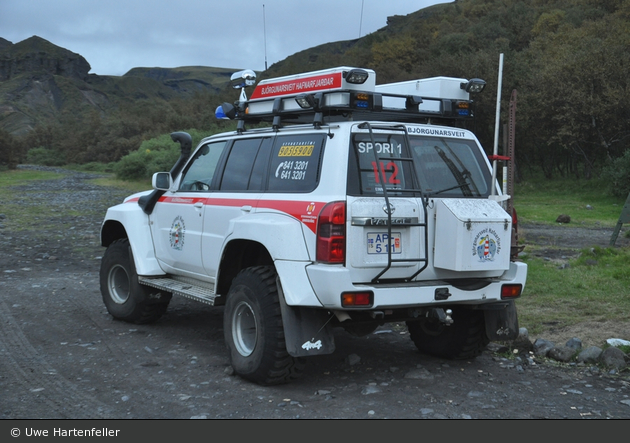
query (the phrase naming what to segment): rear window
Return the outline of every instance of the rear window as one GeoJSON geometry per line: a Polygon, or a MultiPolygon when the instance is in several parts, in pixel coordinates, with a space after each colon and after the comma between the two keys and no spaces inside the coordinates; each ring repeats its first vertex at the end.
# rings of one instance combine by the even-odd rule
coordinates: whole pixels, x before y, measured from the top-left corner
{"type": "Polygon", "coordinates": [[[321,160],[326,134],[305,134],[303,135],[292,135],[278,136],[272,149],[267,190],[271,192],[311,192],[318,186],[321,160]]]}
{"type": "Polygon", "coordinates": [[[414,191],[421,191],[430,196],[457,197],[488,197],[491,176],[485,163],[484,155],[472,140],[416,136],[408,136],[410,147],[406,146],[404,134],[398,133],[391,134],[374,133],[374,140],[367,134],[354,134],[352,142],[354,155],[350,165],[353,170],[349,172],[348,189],[349,194],[366,195],[382,195],[384,185],[390,194],[400,195],[414,191]]]}

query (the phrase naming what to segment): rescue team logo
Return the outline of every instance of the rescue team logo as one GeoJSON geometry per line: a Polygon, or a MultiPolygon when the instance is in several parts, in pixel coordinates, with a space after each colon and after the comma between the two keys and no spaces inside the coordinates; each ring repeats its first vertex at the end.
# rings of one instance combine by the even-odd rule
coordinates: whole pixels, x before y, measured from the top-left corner
{"type": "Polygon", "coordinates": [[[302,214],[301,219],[302,223],[308,224],[315,225],[317,221],[317,217],[314,213],[316,208],[316,206],[315,202],[312,202],[307,205],[306,210],[306,215],[302,214]]]}
{"type": "Polygon", "coordinates": [[[185,230],[185,226],[183,218],[181,216],[177,216],[174,220],[172,224],[171,228],[169,232],[171,248],[182,251],[184,244],[185,230]]]}
{"type": "Polygon", "coordinates": [[[494,229],[486,228],[477,234],[473,242],[473,255],[477,256],[481,262],[488,261],[494,261],[496,255],[500,252],[501,246],[501,240],[494,229]]]}

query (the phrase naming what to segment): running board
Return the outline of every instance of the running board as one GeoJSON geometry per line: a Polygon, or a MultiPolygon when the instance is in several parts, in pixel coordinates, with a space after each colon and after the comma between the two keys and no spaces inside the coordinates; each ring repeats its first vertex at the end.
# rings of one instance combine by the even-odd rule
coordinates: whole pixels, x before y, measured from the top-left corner
{"type": "Polygon", "coordinates": [[[173,294],[182,296],[214,306],[217,295],[213,289],[189,282],[181,281],[166,277],[159,277],[151,278],[138,276],[139,283],[148,286],[169,292],[173,294]]]}

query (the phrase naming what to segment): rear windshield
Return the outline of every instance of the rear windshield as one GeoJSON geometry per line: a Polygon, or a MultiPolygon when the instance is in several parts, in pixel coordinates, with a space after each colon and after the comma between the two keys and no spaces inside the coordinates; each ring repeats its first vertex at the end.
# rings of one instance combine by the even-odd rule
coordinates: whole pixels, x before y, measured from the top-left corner
{"type": "Polygon", "coordinates": [[[390,194],[399,195],[421,190],[426,196],[455,197],[487,197],[490,191],[489,186],[491,175],[486,165],[483,153],[472,140],[419,136],[408,136],[410,146],[406,146],[404,135],[400,133],[390,134],[374,133],[374,141],[368,133],[353,135],[352,144],[353,154],[349,173],[348,190],[351,195],[382,195],[384,185],[390,194]]]}

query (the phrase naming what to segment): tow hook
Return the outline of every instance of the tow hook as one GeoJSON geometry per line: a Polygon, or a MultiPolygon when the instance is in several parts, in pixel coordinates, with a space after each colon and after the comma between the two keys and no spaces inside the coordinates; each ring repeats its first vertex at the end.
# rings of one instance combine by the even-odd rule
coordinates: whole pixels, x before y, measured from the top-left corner
{"type": "Polygon", "coordinates": [[[452,310],[447,308],[445,312],[445,310],[441,308],[431,308],[426,314],[426,318],[436,318],[439,322],[444,324],[448,326],[453,323],[452,314],[452,310]]]}

